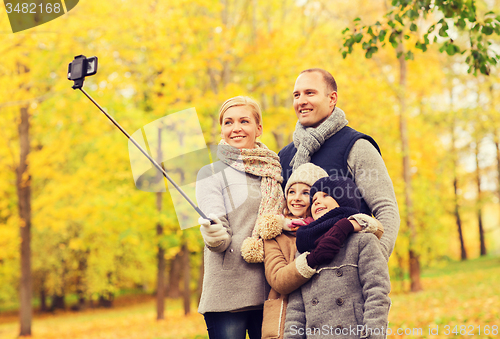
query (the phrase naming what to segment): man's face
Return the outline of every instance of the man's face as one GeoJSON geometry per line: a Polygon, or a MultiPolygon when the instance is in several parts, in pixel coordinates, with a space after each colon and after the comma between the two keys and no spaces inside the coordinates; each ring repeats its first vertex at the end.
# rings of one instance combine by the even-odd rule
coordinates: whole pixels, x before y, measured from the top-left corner
{"type": "Polygon", "coordinates": [[[304,127],[318,127],[332,112],[337,102],[337,93],[333,91],[328,92],[326,84],[321,73],[317,72],[307,72],[299,75],[296,81],[293,94],[294,99],[293,104],[298,119],[304,127]]]}

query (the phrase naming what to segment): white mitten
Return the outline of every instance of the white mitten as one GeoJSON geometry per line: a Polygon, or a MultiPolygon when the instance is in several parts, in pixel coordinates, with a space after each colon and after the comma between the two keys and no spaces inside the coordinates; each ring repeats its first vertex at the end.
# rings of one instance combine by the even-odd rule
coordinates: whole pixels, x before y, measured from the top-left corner
{"type": "Polygon", "coordinates": [[[213,224],[210,223],[210,220],[200,217],[197,221],[201,224],[200,230],[205,243],[210,247],[216,247],[220,245],[223,241],[229,239],[229,235],[223,225],[219,218],[213,214],[208,215],[215,223],[213,224]]]}
{"type": "Polygon", "coordinates": [[[377,236],[378,239],[380,239],[384,232],[384,228],[382,224],[376,219],[372,217],[362,213],[358,213],[351,216],[347,219],[357,221],[358,223],[362,228],[363,229],[359,232],[362,233],[372,233],[377,236]]]}

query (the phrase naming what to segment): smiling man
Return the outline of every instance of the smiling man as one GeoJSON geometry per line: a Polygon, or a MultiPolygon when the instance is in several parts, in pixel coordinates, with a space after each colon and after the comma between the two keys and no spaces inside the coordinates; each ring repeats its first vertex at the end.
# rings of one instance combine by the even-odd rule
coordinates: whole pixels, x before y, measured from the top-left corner
{"type": "Polygon", "coordinates": [[[362,195],[362,203],[361,212],[374,216],[383,224],[385,231],[380,240],[387,260],[394,247],[398,232],[400,221],[398,208],[392,182],[382,159],[378,145],[370,136],[359,132],[347,126],[348,122],[344,113],[337,105],[338,96],[337,91],[337,85],[332,75],[323,69],[314,68],[302,71],[296,80],[293,92],[293,106],[298,119],[293,137],[293,142],[283,148],[279,153],[284,181],[281,185],[285,186],[292,172],[302,164],[310,162],[324,169],[330,177],[349,177],[356,183],[362,195]]]}

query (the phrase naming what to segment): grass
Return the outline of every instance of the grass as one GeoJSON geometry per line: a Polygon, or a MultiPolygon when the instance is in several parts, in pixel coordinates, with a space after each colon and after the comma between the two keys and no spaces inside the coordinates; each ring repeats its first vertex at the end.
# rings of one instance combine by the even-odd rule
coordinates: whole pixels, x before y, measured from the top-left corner
{"type": "MultiPolygon", "coordinates": [[[[32,326],[33,338],[42,339],[133,339],[207,339],[204,321],[202,316],[196,312],[196,308],[193,304],[193,309],[191,315],[185,316],[180,300],[167,300],[166,319],[161,321],[156,321],[155,300],[151,299],[135,305],[116,307],[112,309],[90,309],[80,312],[60,312],[53,315],[45,315],[35,316],[32,326]]],[[[15,316],[9,316],[8,319],[0,319],[0,339],[15,339],[19,332],[19,325],[15,316]]]]}
{"type": "MultiPolygon", "coordinates": [[[[500,284],[498,280],[500,276],[500,258],[483,258],[462,262],[452,262],[442,267],[424,271],[422,277],[423,291],[416,293],[400,293],[391,295],[392,303],[389,318],[389,327],[393,332],[387,338],[469,338],[474,334],[473,338],[500,338],[500,284]]],[[[118,306],[112,309],[92,309],[81,312],[61,312],[54,315],[36,315],[33,324],[33,339],[113,339],[184,339],[197,339],[208,338],[202,316],[197,313],[194,304],[190,315],[184,317],[181,300],[167,300],[166,321],[156,321],[154,300],[150,298],[133,305],[118,306]]],[[[15,339],[19,330],[16,315],[6,316],[3,313],[0,317],[0,339],[15,339]]]]}

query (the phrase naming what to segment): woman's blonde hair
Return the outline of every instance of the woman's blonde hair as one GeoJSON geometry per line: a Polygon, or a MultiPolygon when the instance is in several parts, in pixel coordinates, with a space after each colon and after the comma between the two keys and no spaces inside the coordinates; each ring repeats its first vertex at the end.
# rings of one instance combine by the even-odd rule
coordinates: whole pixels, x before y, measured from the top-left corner
{"type": "Polygon", "coordinates": [[[256,122],[257,126],[261,125],[262,119],[262,114],[261,109],[259,105],[256,101],[249,97],[245,96],[236,96],[225,101],[222,105],[219,111],[219,122],[221,126],[222,124],[224,114],[229,108],[237,106],[246,106],[250,108],[252,112],[256,122]]]}

